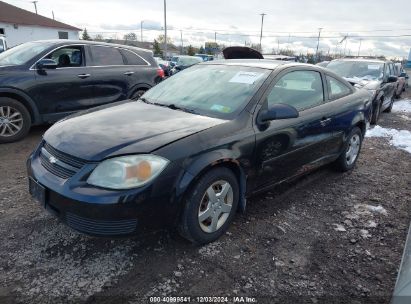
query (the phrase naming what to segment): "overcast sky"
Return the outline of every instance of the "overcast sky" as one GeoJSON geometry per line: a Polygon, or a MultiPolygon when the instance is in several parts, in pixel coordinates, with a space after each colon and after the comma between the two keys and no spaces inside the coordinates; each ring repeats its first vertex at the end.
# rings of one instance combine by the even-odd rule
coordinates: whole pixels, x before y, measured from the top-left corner
{"type": "MultiPolygon", "coordinates": [[[[174,44],[180,45],[180,30],[182,30],[184,45],[191,44],[199,46],[206,41],[214,41],[214,32],[217,32],[217,42],[227,45],[235,45],[248,43],[259,43],[261,20],[260,13],[265,13],[263,39],[263,52],[268,53],[279,48],[289,48],[299,52],[315,52],[317,42],[318,28],[323,28],[320,49],[324,52],[342,52],[345,48],[347,54],[357,55],[361,41],[361,55],[385,55],[391,57],[407,57],[411,46],[411,0],[384,1],[380,0],[302,0],[296,1],[274,0],[205,0],[201,1],[187,0],[167,0],[167,27],[174,44]],[[348,39],[339,44],[346,34],[348,39]],[[380,37],[382,36],[403,36],[401,37],[380,37]]],[[[88,30],[92,36],[101,33],[106,37],[120,38],[126,33],[133,31],[140,37],[140,22],[144,19],[144,40],[151,40],[158,36],[164,26],[163,0],[37,0],[38,13],[51,18],[53,10],[57,20],[88,30]]],[[[6,2],[34,12],[34,5],[29,0],[6,0],[6,2]]]]}

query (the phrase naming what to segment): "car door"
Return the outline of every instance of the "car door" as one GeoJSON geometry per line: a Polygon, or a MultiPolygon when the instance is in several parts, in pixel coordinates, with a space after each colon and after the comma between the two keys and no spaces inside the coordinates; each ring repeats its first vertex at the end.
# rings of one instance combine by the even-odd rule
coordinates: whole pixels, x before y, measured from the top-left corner
{"type": "Polygon", "coordinates": [[[125,49],[120,49],[122,54],[125,59],[126,65],[126,71],[124,72],[125,78],[127,82],[127,86],[128,96],[129,96],[134,92],[137,87],[144,87],[151,86],[155,84],[157,75],[157,71],[150,63],[137,53],[131,50],[125,49]]]}
{"type": "Polygon", "coordinates": [[[328,107],[325,106],[325,95],[322,76],[319,71],[306,68],[298,68],[285,71],[277,76],[268,90],[262,100],[262,108],[278,103],[290,105],[296,108],[299,112],[299,117],[285,120],[275,120],[264,126],[259,126],[256,121],[256,144],[255,161],[257,172],[254,186],[259,188],[270,185],[300,174],[316,166],[330,151],[330,142],[334,141],[332,131],[327,127],[331,122],[328,111],[328,107]]]}
{"type": "Polygon", "coordinates": [[[84,45],[69,45],[60,47],[45,55],[42,59],[53,59],[57,64],[57,68],[53,69],[37,69],[35,65],[33,67],[35,71],[36,84],[28,90],[29,94],[38,104],[40,113],[45,114],[46,120],[52,121],[68,113],[89,107],[93,102],[94,98],[92,81],[88,76],[90,72],[86,64],[87,59],[84,50],[84,45]]]}
{"type": "Polygon", "coordinates": [[[126,99],[128,91],[128,81],[126,73],[130,70],[125,64],[124,56],[121,53],[119,48],[105,45],[90,45],[88,49],[90,53],[92,64],[90,71],[94,90],[96,105],[101,105],[126,99]]]}
{"type": "Polygon", "coordinates": [[[382,107],[382,109],[384,109],[388,107],[393,96],[395,91],[396,85],[396,83],[390,82],[388,82],[389,75],[390,76],[394,76],[393,73],[392,68],[390,63],[385,63],[384,73],[383,82],[381,85],[384,93],[384,99],[382,107]]]}

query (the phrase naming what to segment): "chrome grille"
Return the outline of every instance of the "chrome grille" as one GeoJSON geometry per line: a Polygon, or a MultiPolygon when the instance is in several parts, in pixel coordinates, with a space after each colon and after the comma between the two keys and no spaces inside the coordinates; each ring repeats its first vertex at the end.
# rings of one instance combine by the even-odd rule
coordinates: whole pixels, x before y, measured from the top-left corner
{"type": "Polygon", "coordinates": [[[82,168],[87,162],[83,160],[76,157],[71,156],[67,154],[57,150],[48,144],[46,142],[41,149],[40,156],[40,160],[43,167],[53,174],[61,178],[66,179],[70,178],[82,168]]]}

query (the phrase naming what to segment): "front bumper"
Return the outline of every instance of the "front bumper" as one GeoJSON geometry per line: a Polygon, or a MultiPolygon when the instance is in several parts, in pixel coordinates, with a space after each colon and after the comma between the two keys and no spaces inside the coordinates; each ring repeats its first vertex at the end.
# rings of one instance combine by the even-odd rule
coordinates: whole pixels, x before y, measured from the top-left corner
{"type": "Polygon", "coordinates": [[[98,236],[121,236],[134,234],[175,224],[175,220],[178,216],[179,206],[175,193],[176,185],[178,178],[182,173],[180,167],[171,163],[153,183],[140,188],[120,191],[104,189],[92,186],[86,183],[87,178],[97,164],[86,164],[72,176],[67,178],[58,177],[49,167],[44,165],[40,156],[42,144],[38,149],[31,155],[27,162],[28,176],[44,189],[44,199],[41,203],[43,207],[53,214],[70,227],[83,233],[98,236]]]}

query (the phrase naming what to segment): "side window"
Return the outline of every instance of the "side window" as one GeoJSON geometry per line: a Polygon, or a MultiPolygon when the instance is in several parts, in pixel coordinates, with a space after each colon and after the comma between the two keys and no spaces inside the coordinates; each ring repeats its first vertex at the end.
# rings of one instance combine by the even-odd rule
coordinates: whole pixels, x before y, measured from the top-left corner
{"type": "Polygon", "coordinates": [[[343,83],[332,77],[328,76],[326,76],[328,90],[329,92],[329,99],[332,100],[338,99],[348,95],[351,93],[351,90],[343,83]]]}
{"type": "Polygon", "coordinates": [[[301,111],[302,110],[310,108],[320,104],[324,102],[324,95],[322,82],[320,73],[313,71],[293,71],[281,77],[272,89],[268,96],[268,105],[270,106],[274,104],[281,103],[290,105],[301,111]]]}
{"type": "Polygon", "coordinates": [[[94,64],[92,65],[99,66],[107,66],[120,65],[124,65],[123,57],[119,50],[117,48],[101,46],[90,46],[94,64]]]}
{"type": "Polygon", "coordinates": [[[122,49],[121,51],[124,56],[126,60],[126,64],[129,65],[148,65],[146,61],[145,61],[139,56],[135,54],[135,53],[128,50],[122,49]]]}
{"type": "Polygon", "coordinates": [[[65,67],[77,67],[84,66],[84,50],[82,46],[67,46],[54,51],[45,58],[49,59],[52,59],[58,63],[58,68],[65,67]]]}

